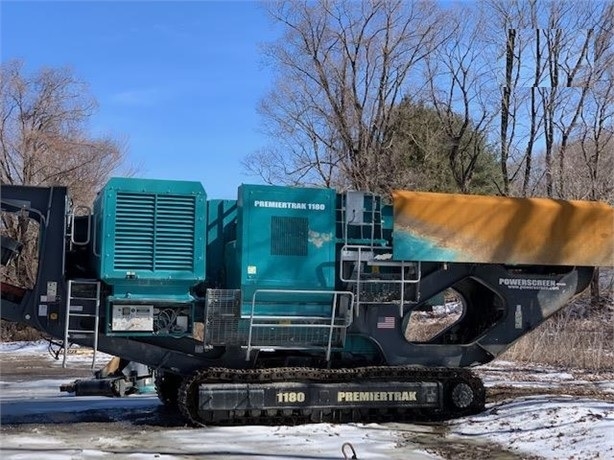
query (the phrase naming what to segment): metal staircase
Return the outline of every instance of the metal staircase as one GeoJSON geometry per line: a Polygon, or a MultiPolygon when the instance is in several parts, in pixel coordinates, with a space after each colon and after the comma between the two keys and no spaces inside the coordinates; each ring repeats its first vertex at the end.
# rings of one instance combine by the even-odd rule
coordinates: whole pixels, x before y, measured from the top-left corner
{"type": "Polygon", "coordinates": [[[69,345],[74,339],[82,339],[92,335],[93,347],[92,370],[95,367],[99,333],[99,324],[100,292],[101,288],[100,281],[94,280],[69,280],[67,285],[66,316],[63,347],[63,359],[62,366],[66,367],[67,354],[69,345]]]}
{"type": "Polygon", "coordinates": [[[420,299],[421,262],[393,261],[393,251],[384,237],[384,221],[381,198],[371,193],[355,191],[349,191],[340,196],[338,204],[338,229],[340,225],[342,247],[339,259],[339,270],[340,278],[355,295],[355,305],[354,312],[358,317],[362,306],[391,304],[398,305],[401,317],[405,306],[417,303],[420,299]]]}

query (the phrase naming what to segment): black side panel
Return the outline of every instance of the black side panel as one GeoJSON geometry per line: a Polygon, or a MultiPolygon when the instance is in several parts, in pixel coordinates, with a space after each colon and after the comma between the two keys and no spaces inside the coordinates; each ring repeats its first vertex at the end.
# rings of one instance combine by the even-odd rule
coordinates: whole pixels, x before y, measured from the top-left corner
{"type": "Polygon", "coordinates": [[[40,226],[39,257],[37,278],[33,289],[27,290],[18,296],[14,295],[4,296],[5,290],[3,287],[3,293],[1,314],[3,319],[26,324],[58,338],[63,336],[63,307],[65,300],[64,265],[65,255],[65,221],[67,192],[65,187],[41,187],[2,185],[0,190],[2,211],[14,213],[19,212],[38,222],[40,226]]]}

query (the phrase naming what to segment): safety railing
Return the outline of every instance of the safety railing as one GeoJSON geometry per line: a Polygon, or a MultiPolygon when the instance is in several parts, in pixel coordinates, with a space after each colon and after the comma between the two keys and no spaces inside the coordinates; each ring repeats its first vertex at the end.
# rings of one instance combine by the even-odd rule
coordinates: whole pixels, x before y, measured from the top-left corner
{"type": "Polygon", "coordinates": [[[340,201],[337,211],[338,224],[340,224],[342,233],[341,238],[345,244],[356,243],[375,245],[380,244],[383,238],[382,219],[382,211],[381,198],[377,195],[368,192],[358,191],[347,191],[339,197],[340,201]]]}
{"type": "Polygon", "coordinates": [[[339,261],[339,271],[341,281],[351,286],[355,295],[356,306],[354,310],[358,317],[362,305],[399,304],[399,315],[403,316],[403,309],[406,304],[415,304],[420,300],[421,262],[396,261],[392,259],[392,248],[360,245],[344,245],[341,250],[339,261]],[[408,287],[412,288],[410,295],[408,295],[408,287]]]}
{"type": "MultiPolygon", "coordinates": [[[[347,291],[310,290],[259,289],[253,292],[250,313],[248,317],[249,321],[248,335],[246,349],[246,360],[250,359],[251,351],[255,349],[325,349],[326,360],[330,361],[335,330],[339,332],[339,337],[352,324],[354,303],[354,293],[347,291]],[[330,316],[301,316],[285,314],[273,315],[264,315],[256,314],[257,305],[263,306],[263,297],[269,297],[264,303],[270,308],[273,303],[285,308],[293,302],[288,300],[289,296],[307,296],[311,299],[320,296],[332,296],[330,316]],[[294,343],[283,343],[283,335],[279,332],[290,328],[294,331],[315,331],[312,335],[306,334],[294,343]],[[255,330],[259,329],[263,330],[269,328],[276,343],[254,344],[254,338],[255,330]],[[325,337],[325,347],[313,345],[325,337]],[[283,301],[278,297],[274,301],[269,298],[283,294],[283,301]]],[[[295,304],[302,305],[302,301],[295,304]]]]}
{"type": "Polygon", "coordinates": [[[92,220],[91,209],[89,206],[79,205],[72,208],[68,215],[68,223],[70,242],[71,245],[82,246],[89,244],[91,235],[92,220]],[[85,240],[81,241],[76,239],[75,231],[76,229],[76,218],[79,210],[81,211],[80,216],[86,217],[87,221],[87,225],[86,229],[85,240]]]}

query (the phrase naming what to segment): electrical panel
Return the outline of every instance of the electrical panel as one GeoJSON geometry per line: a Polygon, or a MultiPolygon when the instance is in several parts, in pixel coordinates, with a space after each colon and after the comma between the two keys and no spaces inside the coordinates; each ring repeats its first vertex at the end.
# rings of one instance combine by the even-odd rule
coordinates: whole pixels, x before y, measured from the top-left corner
{"type": "Polygon", "coordinates": [[[153,305],[130,305],[121,304],[117,305],[113,305],[112,316],[112,331],[131,332],[152,332],[154,328],[154,309],[153,305]]]}

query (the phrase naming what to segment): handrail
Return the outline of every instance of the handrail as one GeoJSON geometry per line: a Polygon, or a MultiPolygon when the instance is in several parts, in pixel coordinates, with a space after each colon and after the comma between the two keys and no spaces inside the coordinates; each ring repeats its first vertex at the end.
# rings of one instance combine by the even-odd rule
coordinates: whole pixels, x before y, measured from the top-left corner
{"type": "Polygon", "coordinates": [[[94,218],[93,231],[93,237],[92,252],[95,257],[100,257],[101,255],[97,250],[97,225],[95,220],[94,218]]]}
{"type": "MultiPolygon", "coordinates": [[[[339,276],[341,281],[345,283],[356,285],[356,300],[357,308],[354,310],[358,318],[360,310],[360,305],[377,304],[386,304],[397,303],[397,301],[365,301],[361,300],[361,292],[360,288],[361,284],[400,284],[399,315],[403,316],[403,307],[405,303],[405,285],[410,284],[419,285],[422,276],[421,267],[421,262],[395,261],[388,259],[377,259],[376,253],[392,252],[392,247],[378,247],[363,245],[351,245],[345,244],[341,249],[339,261],[339,276]],[[362,263],[364,262],[371,267],[399,267],[398,278],[382,279],[383,278],[369,279],[363,278],[362,263]],[[355,278],[346,278],[344,267],[348,263],[355,263],[355,278]],[[416,268],[416,273],[415,277],[409,278],[405,278],[405,269],[410,267],[410,264],[415,264],[416,268]],[[344,259],[344,255],[355,253],[357,258],[344,259]],[[368,256],[363,258],[363,254],[368,256]]],[[[419,299],[419,293],[417,290],[417,295],[419,299]]]]}
{"type": "Polygon", "coordinates": [[[91,230],[91,223],[92,219],[91,210],[88,206],[82,205],[78,205],[73,208],[69,214],[70,225],[71,229],[70,238],[70,242],[75,245],[80,246],[84,246],[90,243],[91,230]],[[76,211],[80,209],[84,209],[87,213],[87,236],[85,241],[75,241],[75,221],[76,211]]]}
{"type": "Polygon", "coordinates": [[[252,345],[253,329],[259,327],[265,327],[278,326],[278,324],[273,325],[268,323],[254,323],[254,321],[265,320],[306,320],[308,319],[319,320],[327,319],[327,317],[307,316],[277,315],[267,315],[259,316],[255,315],[255,311],[256,301],[258,294],[295,294],[322,295],[333,296],[332,307],[330,319],[330,323],[326,324],[291,324],[292,327],[303,328],[329,328],[328,342],[326,349],[326,360],[329,361],[331,356],[333,332],[335,328],[340,329],[349,327],[352,323],[354,303],[354,294],[349,291],[315,290],[279,289],[256,289],[252,296],[251,309],[249,317],[249,325],[246,356],[246,361],[249,361],[251,352],[255,346],[252,345]],[[341,296],[349,296],[349,311],[343,324],[336,324],[337,314],[337,304],[341,296]]]}
{"type": "MultiPolygon", "coordinates": [[[[365,252],[376,252],[373,247],[362,245],[344,245],[341,250],[341,255],[345,252],[355,250],[358,254],[358,258],[355,262],[367,262],[368,265],[373,266],[378,266],[399,267],[403,269],[410,267],[409,263],[416,264],[418,268],[417,273],[415,278],[410,278],[406,279],[404,276],[404,270],[401,271],[401,278],[397,279],[388,279],[384,280],[380,279],[375,279],[371,280],[367,279],[361,280],[361,282],[370,283],[400,283],[411,284],[421,282],[421,261],[414,262],[402,261],[378,260],[374,258],[368,259],[362,259],[361,254],[365,252]]],[[[344,278],[343,274],[343,270],[340,270],[340,281],[348,283],[356,283],[357,279],[348,278],[344,278]]],[[[341,256],[340,261],[341,266],[344,262],[353,261],[351,260],[345,260],[341,256]]],[[[377,249],[388,249],[392,252],[392,248],[374,248],[377,249]]]]}

